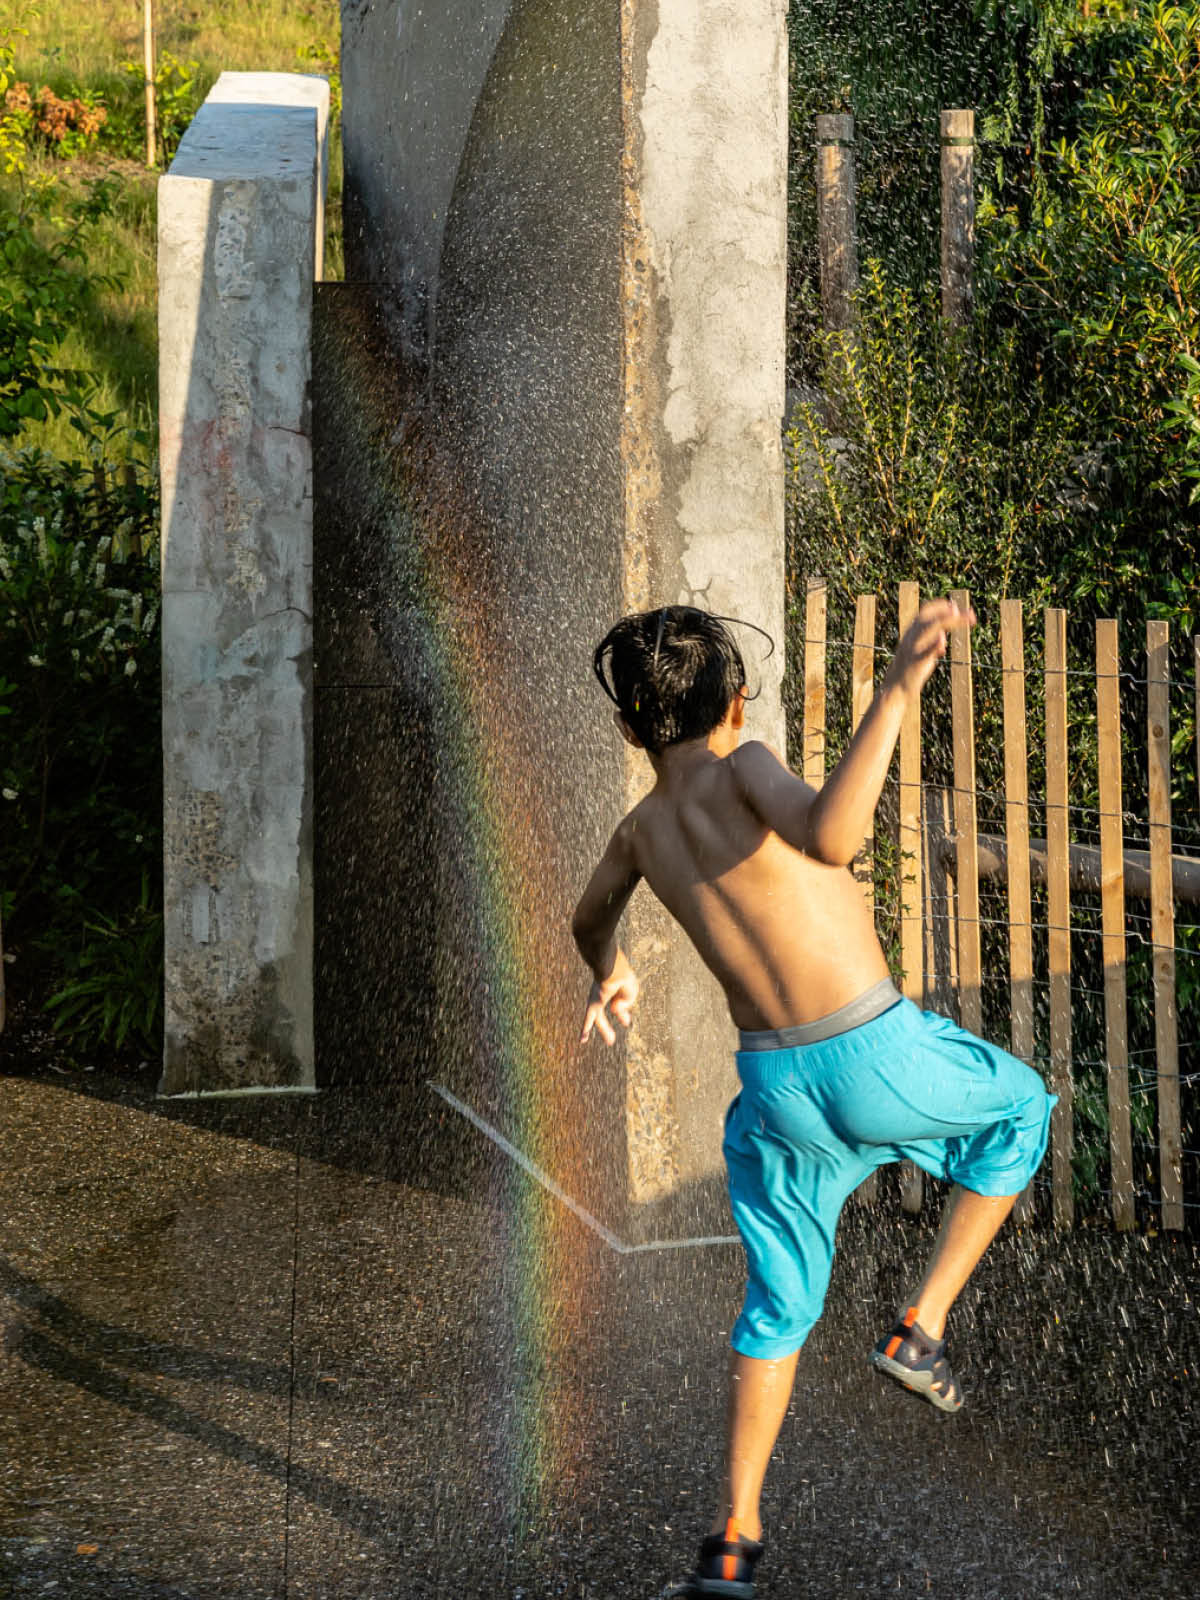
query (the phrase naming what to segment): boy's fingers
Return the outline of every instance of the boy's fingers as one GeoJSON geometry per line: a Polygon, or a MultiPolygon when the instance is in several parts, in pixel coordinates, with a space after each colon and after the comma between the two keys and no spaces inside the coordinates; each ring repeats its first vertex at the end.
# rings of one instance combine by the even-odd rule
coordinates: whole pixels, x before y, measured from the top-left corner
{"type": "Polygon", "coordinates": [[[934,623],[940,627],[960,627],[973,625],[977,620],[977,614],[972,606],[963,611],[953,599],[947,597],[927,602],[921,607],[918,617],[919,622],[934,623]]]}
{"type": "Polygon", "coordinates": [[[605,1011],[603,1001],[598,1000],[590,1003],[586,1011],[580,1044],[587,1043],[593,1028],[608,1045],[615,1043],[615,1033],[605,1011]]]}

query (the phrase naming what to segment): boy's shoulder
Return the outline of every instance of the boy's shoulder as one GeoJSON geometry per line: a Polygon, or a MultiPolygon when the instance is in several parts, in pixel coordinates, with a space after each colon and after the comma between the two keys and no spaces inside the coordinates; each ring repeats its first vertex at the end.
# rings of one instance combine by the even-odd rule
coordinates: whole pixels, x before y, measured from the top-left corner
{"type": "Polygon", "coordinates": [[[743,790],[756,779],[775,776],[789,771],[781,755],[765,740],[751,739],[741,742],[727,759],[729,767],[743,790]]]}

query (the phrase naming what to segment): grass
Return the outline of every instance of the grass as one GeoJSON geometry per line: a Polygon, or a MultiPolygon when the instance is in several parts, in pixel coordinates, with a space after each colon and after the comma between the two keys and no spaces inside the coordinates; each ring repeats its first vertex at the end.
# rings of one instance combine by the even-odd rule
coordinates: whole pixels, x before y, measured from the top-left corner
{"type": "MultiPolygon", "coordinates": [[[[95,408],[120,414],[128,427],[152,434],[157,424],[157,171],[147,170],[140,157],[142,133],[142,7],[138,0],[56,0],[39,11],[12,7],[9,24],[27,30],[16,42],[16,77],[37,89],[46,84],[67,99],[84,93],[102,97],[111,119],[95,151],[69,162],[43,150],[30,156],[29,175],[51,170],[64,185],[77,186],[98,175],[113,175],[121,186],[118,202],[93,255],[91,266],[120,280],[120,288],[97,294],[58,355],[59,364],[96,374],[95,408]],[[125,71],[127,61],[139,64],[136,74],[125,71]]],[[[189,3],[185,0],[156,0],[156,35],[160,63],[168,56],[195,66],[189,102],[198,104],[222,70],[321,71],[305,54],[314,48],[336,60],[340,31],[339,0],[254,0],[254,4],[189,3]]],[[[325,277],[341,276],[340,192],[341,178],[340,140],[334,127],[328,203],[325,277]]],[[[79,455],[78,438],[64,418],[29,426],[15,444],[36,445],[67,458],[79,455]]],[[[0,176],[0,205],[13,202],[15,178],[0,176]]],[[[117,458],[143,450],[131,439],[116,439],[113,453],[117,458]]]]}
{"type": "MultiPolygon", "coordinates": [[[[183,0],[155,0],[157,47],[181,58],[198,60],[213,77],[221,70],[293,70],[298,50],[323,38],[334,44],[340,31],[338,0],[255,0],[251,3],[187,3],[183,0]]],[[[142,6],[138,0],[56,0],[26,22],[28,37],[18,55],[22,74],[34,70],[52,83],[52,74],[62,73],[84,85],[119,71],[121,61],[142,58],[142,6]]]]}

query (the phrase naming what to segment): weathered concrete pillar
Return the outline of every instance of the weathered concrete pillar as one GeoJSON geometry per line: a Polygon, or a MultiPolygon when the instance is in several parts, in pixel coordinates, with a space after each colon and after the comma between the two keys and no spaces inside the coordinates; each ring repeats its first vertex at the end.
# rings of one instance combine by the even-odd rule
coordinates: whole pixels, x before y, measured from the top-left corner
{"type": "Polygon", "coordinates": [[[164,879],[166,991],[163,1095],[313,1087],[311,789],[311,456],[309,406],[311,310],[320,236],[328,85],[320,79],[282,74],[224,74],[195,118],[159,188],[160,431],[163,518],[164,879]]]}
{"type": "MultiPolygon", "coordinates": [[[[721,1115],[734,1085],[732,1030],[717,986],[644,888],[635,897],[623,937],[645,981],[638,1021],[621,1057],[575,1045],[587,976],[568,939],[569,911],[610,831],[650,775],[621,742],[589,668],[592,648],[620,612],[685,601],[759,624],[776,640],[772,658],[751,631],[742,636],[753,688],[752,732],[782,746],[784,567],[782,452],[786,246],[786,44],[784,0],[628,0],[603,8],[573,0],[457,0],[423,9],[343,0],[348,277],[376,282],[400,347],[413,356],[416,402],[396,435],[395,474],[424,473],[435,454],[455,485],[424,496],[437,510],[395,534],[424,574],[401,624],[380,619],[377,635],[413,638],[419,606],[426,645],[395,664],[410,699],[460,696],[435,744],[444,792],[436,814],[473,819],[442,842],[453,871],[438,913],[445,926],[437,1016],[463,1019],[464,1039],[431,1067],[454,1093],[490,1116],[591,1210],[616,1224],[626,1203],[712,1194],[720,1160],[721,1115]],[[442,687],[427,663],[462,664],[452,687],[442,687]],[[446,753],[460,735],[473,750],[454,770],[446,753]]],[[[395,371],[394,351],[379,348],[378,372],[395,371]]],[[[358,375],[355,394],[378,390],[358,375]]]]}
{"type": "MultiPolygon", "coordinates": [[[[748,734],[785,748],[780,691],[784,618],[783,475],[780,441],[784,396],[786,260],[786,9],[775,3],[695,5],[694,0],[625,0],[622,8],[624,401],[621,444],[624,472],[623,601],[626,611],[682,601],[758,624],[776,641],[772,657],[748,629],[739,635],[757,697],[748,710],[748,734]]],[[[716,986],[658,903],[645,893],[629,907],[627,937],[632,960],[647,982],[648,1001],[629,1038],[627,1107],[630,1197],[646,1201],[717,1171],[722,1114],[736,1083],[731,1061],[732,1031],[716,986]]],[[[652,779],[645,757],[625,747],[625,806],[633,804],[652,779]]]]}

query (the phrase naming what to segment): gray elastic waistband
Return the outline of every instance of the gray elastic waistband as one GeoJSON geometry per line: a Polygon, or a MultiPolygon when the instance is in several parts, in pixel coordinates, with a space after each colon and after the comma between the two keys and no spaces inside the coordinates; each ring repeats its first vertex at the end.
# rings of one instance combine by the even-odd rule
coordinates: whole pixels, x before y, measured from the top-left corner
{"type": "Polygon", "coordinates": [[[881,980],[851,1002],[809,1023],[776,1030],[739,1031],[739,1050],[748,1052],[787,1049],[814,1044],[867,1023],[895,1005],[902,997],[890,977],[881,980]]]}

